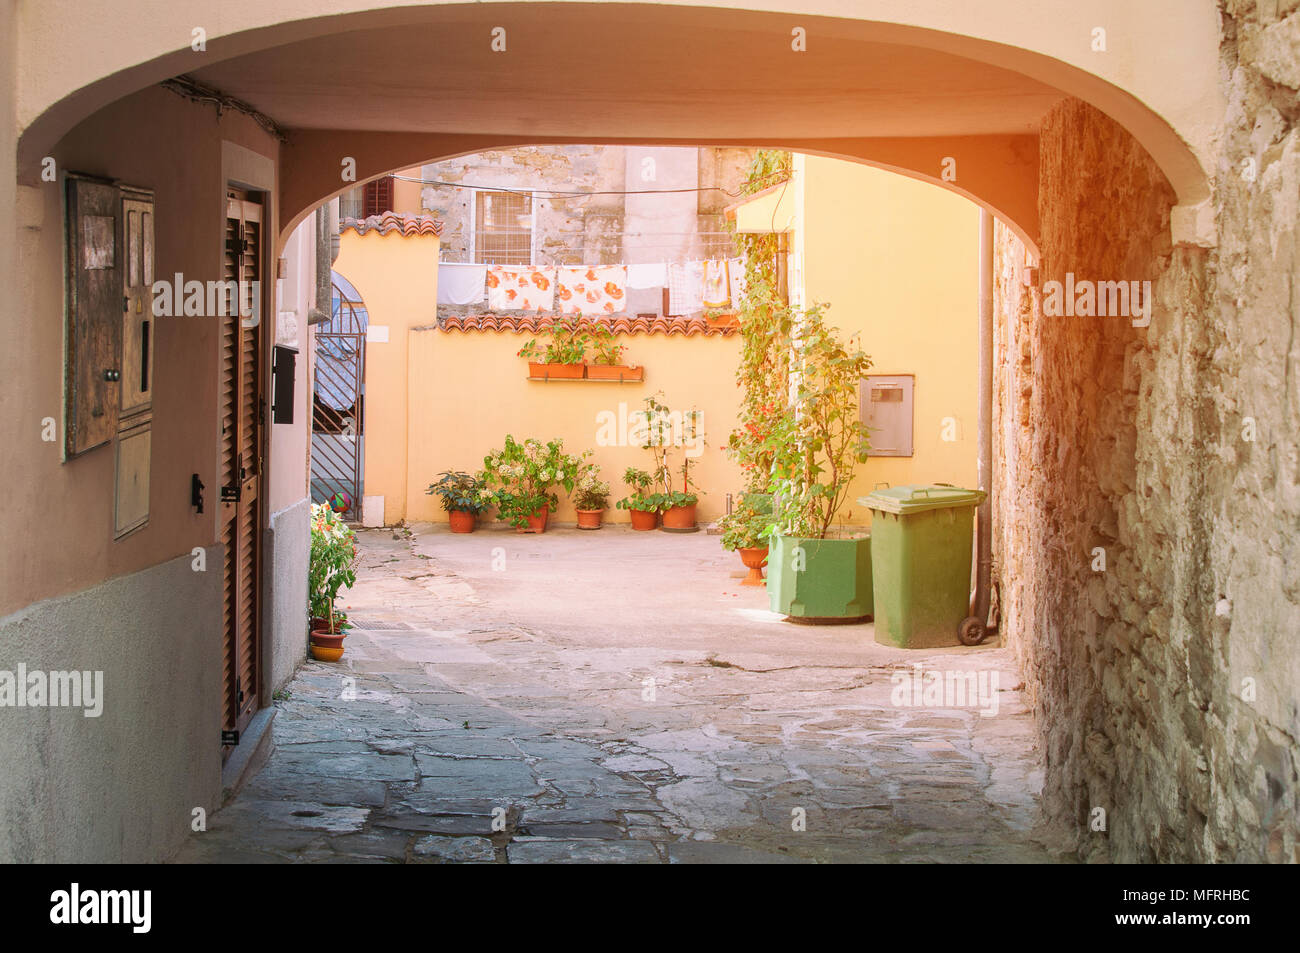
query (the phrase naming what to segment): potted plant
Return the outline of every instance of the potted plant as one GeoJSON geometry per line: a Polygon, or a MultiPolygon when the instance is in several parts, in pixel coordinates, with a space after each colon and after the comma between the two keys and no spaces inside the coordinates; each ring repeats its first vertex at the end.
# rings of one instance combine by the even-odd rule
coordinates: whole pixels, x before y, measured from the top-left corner
{"type": "Polygon", "coordinates": [[[583,379],[585,371],[585,359],[588,337],[575,318],[563,316],[556,319],[548,332],[551,339],[543,348],[535,339],[527,342],[518,352],[518,356],[529,359],[529,378],[544,380],[559,379],[583,379]]]}
{"type": "Polygon", "coordinates": [[[840,342],[837,330],[824,322],[824,304],[790,315],[791,396],[775,410],[765,442],[772,452],[772,528],[767,584],[771,608],[796,621],[857,622],[872,616],[873,601],[869,534],[833,532],[832,527],[848,497],[855,466],[866,461],[869,447],[867,429],[858,416],[858,386],[872,364],[865,352],[840,342]]]}
{"type": "Polygon", "coordinates": [[[492,506],[492,495],[482,479],[462,471],[444,471],[437,482],[429,485],[425,495],[437,495],[443,508],[448,514],[451,532],[463,534],[474,532],[478,514],[492,506]]]}
{"type": "Polygon", "coordinates": [[[603,513],[607,506],[610,487],[608,483],[600,481],[598,468],[592,464],[586,468],[575,486],[573,500],[577,515],[577,524],[579,529],[596,530],[601,528],[603,513]]]}
{"type": "Polygon", "coordinates": [[[651,474],[638,468],[628,467],[622,478],[632,491],[627,497],[618,501],[616,506],[629,512],[632,528],[638,531],[654,530],[657,526],[662,499],[659,494],[650,493],[655,481],[651,474]]]}
{"type": "Polygon", "coordinates": [[[323,661],[337,661],[343,654],[343,646],[347,625],[345,614],[335,608],[339,592],[355,583],[355,565],[357,554],[354,531],[326,504],[312,504],[309,570],[309,614],[312,619],[310,641],[312,658],[323,661]]]}
{"type": "Polygon", "coordinates": [[[517,531],[540,533],[545,531],[550,512],[558,506],[558,497],[552,489],[558,485],[571,493],[591,451],[575,456],[563,452],[563,440],[556,438],[545,444],[532,437],[521,442],[507,435],[503,449],[489,453],[484,459],[484,467],[479,476],[489,490],[501,517],[515,527],[517,531]]]}
{"type": "Polygon", "coordinates": [[[683,412],[670,410],[660,399],[663,395],[659,393],[644,398],[645,408],[638,412],[632,431],[639,434],[641,446],[651,451],[654,459],[654,476],[660,485],[659,508],[662,515],[662,528],[668,531],[691,532],[696,531],[696,509],[699,493],[690,480],[690,459],[702,450],[704,442],[700,426],[701,412],[695,409],[683,412]],[[683,461],[679,471],[683,477],[680,491],[673,488],[671,454],[677,448],[683,452],[683,461]]]}
{"type": "Polygon", "coordinates": [[[770,511],[758,507],[743,499],[741,504],[719,520],[719,526],[723,531],[720,541],[726,550],[739,552],[743,563],[750,571],[741,584],[747,586],[764,585],[762,567],[766,564],[768,553],[767,533],[771,523],[770,511]]]}
{"type": "Polygon", "coordinates": [[[625,349],[624,345],[619,344],[609,327],[603,324],[594,324],[590,339],[594,359],[587,364],[587,378],[595,380],[612,380],[624,382],[637,382],[643,380],[645,368],[638,366],[630,366],[622,363],[622,354],[625,349]]]}

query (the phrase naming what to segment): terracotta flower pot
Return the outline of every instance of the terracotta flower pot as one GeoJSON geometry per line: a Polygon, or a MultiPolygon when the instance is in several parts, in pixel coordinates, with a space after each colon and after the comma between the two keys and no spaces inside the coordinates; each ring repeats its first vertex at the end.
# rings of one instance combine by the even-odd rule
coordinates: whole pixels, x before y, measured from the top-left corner
{"type": "Polygon", "coordinates": [[[633,509],[629,511],[633,530],[641,531],[654,530],[658,524],[658,513],[654,511],[645,511],[633,509]]]}
{"type": "Polygon", "coordinates": [[[583,379],[587,367],[583,364],[536,363],[530,361],[529,366],[530,377],[542,379],[583,379]]]}
{"type": "Polygon", "coordinates": [[[527,527],[517,526],[516,531],[520,533],[544,533],[546,528],[549,515],[549,506],[545,506],[531,515],[527,517],[527,527]]]}
{"type": "Polygon", "coordinates": [[[640,366],[587,364],[587,379],[596,380],[609,380],[629,382],[638,382],[644,380],[644,367],[640,366]]]}
{"type": "Polygon", "coordinates": [[[462,534],[472,533],[476,526],[477,515],[473,513],[462,511],[453,510],[449,512],[450,532],[462,534]]]}
{"type": "Polygon", "coordinates": [[[663,514],[663,529],[692,529],[696,527],[696,503],[669,507],[663,514]]]}
{"type": "Polygon", "coordinates": [[[738,548],[743,564],[749,569],[749,573],[740,585],[746,586],[761,586],[765,585],[762,568],[767,563],[768,547],[763,547],[738,548]]]}
{"type": "Polygon", "coordinates": [[[599,509],[595,510],[583,510],[579,509],[577,511],[577,524],[579,529],[590,530],[600,529],[602,524],[602,518],[603,510],[599,509]]]}
{"type": "Polygon", "coordinates": [[[313,629],[310,634],[310,650],[313,658],[320,661],[334,662],[339,660],[344,654],[344,640],[346,636],[345,632],[331,632],[326,629],[313,629]]]}

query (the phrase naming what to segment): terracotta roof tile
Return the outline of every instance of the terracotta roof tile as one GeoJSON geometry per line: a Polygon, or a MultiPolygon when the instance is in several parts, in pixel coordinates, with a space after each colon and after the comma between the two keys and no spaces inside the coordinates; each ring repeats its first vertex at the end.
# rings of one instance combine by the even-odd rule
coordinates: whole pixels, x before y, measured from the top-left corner
{"type": "Polygon", "coordinates": [[[390,212],[362,219],[347,217],[340,222],[340,231],[354,229],[362,235],[371,230],[376,230],[382,235],[386,235],[396,230],[408,237],[416,235],[441,235],[444,227],[444,222],[428,215],[407,215],[390,212]]]}
{"type": "MultiPolygon", "coordinates": [[[[714,324],[702,318],[669,317],[657,316],[651,318],[628,315],[616,315],[598,322],[618,335],[653,334],[692,336],[729,336],[735,334],[739,328],[714,324]]],[[[549,330],[557,318],[552,314],[525,315],[480,314],[476,315],[452,315],[438,318],[438,326],[445,331],[507,332],[536,334],[549,330]]],[[[584,320],[579,324],[589,326],[592,322],[584,320]]]]}

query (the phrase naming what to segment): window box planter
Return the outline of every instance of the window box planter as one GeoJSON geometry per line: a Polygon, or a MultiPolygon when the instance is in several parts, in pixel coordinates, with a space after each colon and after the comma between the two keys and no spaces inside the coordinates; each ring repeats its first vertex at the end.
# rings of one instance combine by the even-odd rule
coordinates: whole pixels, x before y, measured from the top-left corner
{"type": "Polygon", "coordinates": [[[625,382],[639,382],[644,380],[644,367],[640,366],[587,364],[587,380],[603,380],[625,382]]]}
{"type": "Polygon", "coordinates": [[[529,361],[529,378],[544,380],[566,380],[583,379],[587,367],[583,364],[536,363],[529,361]]]}
{"type": "Polygon", "coordinates": [[[848,539],[824,539],[774,536],[768,561],[767,588],[771,610],[785,615],[789,621],[812,623],[852,623],[870,620],[874,611],[870,536],[848,539]]]}

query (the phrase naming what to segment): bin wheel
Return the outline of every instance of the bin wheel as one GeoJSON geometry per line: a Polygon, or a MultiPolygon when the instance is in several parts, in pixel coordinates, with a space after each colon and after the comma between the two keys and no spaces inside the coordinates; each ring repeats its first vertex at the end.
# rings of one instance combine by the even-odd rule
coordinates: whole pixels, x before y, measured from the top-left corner
{"type": "Polygon", "coordinates": [[[962,645],[972,646],[980,644],[986,636],[985,624],[977,617],[972,616],[967,618],[959,625],[958,637],[962,645]]]}

